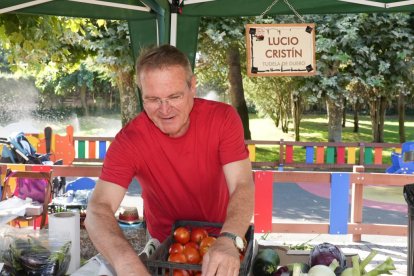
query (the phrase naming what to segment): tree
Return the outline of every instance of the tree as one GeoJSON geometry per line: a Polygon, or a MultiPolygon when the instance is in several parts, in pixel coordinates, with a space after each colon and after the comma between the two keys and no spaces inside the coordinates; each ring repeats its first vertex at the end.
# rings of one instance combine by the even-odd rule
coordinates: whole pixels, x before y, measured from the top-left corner
{"type": "Polygon", "coordinates": [[[96,65],[100,72],[110,76],[112,80],[116,83],[120,94],[121,116],[122,125],[124,125],[136,116],[139,111],[139,103],[137,89],[135,82],[134,66],[135,62],[134,60],[129,37],[129,30],[126,22],[114,21],[92,20],[91,23],[80,27],[85,29],[84,43],[81,44],[87,49],[94,52],[94,60],[96,65]]]}
{"type": "MultiPolygon", "coordinates": [[[[241,42],[244,38],[244,28],[241,20],[237,18],[203,18],[200,23],[199,40],[199,48],[201,59],[196,68],[197,76],[203,75],[208,71],[208,75],[221,80],[225,83],[226,71],[228,72],[229,88],[231,102],[238,112],[243,123],[245,139],[251,139],[251,135],[249,127],[248,112],[247,106],[244,95],[244,91],[242,79],[242,70],[240,49],[245,47],[241,42]],[[209,71],[217,67],[218,71],[209,71]],[[203,57],[208,56],[208,58],[203,57]]],[[[199,80],[203,85],[209,82],[209,78],[201,76],[199,80]]]]}
{"type": "Polygon", "coordinates": [[[261,115],[266,116],[272,119],[276,127],[280,127],[284,133],[288,133],[288,127],[289,119],[291,116],[291,90],[293,82],[291,78],[280,78],[276,77],[268,78],[258,77],[256,78],[251,78],[246,80],[246,88],[248,99],[255,103],[257,109],[261,115]]]}
{"type": "MultiPolygon", "coordinates": [[[[44,82],[54,81],[61,76],[69,75],[80,68],[81,63],[86,61],[88,57],[92,56],[96,66],[87,68],[105,75],[117,84],[121,97],[121,118],[123,126],[138,113],[138,100],[134,78],[134,61],[130,44],[127,22],[44,16],[10,15],[0,15],[0,42],[2,47],[6,52],[7,59],[13,72],[22,72],[31,75],[44,82]]],[[[79,87],[85,89],[85,82],[79,87]]]]}
{"type": "MultiPolygon", "coordinates": [[[[414,37],[412,31],[409,27],[409,14],[388,13],[386,14],[361,14],[357,16],[347,18],[352,25],[357,26],[357,40],[352,44],[347,44],[347,51],[352,58],[351,63],[353,82],[359,83],[358,88],[358,97],[363,97],[369,105],[370,114],[372,123],[372,134],[374,142],[384,142],[384,127],[385,113],[390,102],[396,98],[400,98],[401,105],[404,105],[403,98],[398,96],[402,93],[407,93],[406,87],[411,85],[413,77],[412,75],[413,61],[412,57],[414,37]]],[[[403,136],[399,140],[406,140],[403,136]]],[[[399,121],[403,125],[403,119],[399,121]]],[[[400,135],[405,135],[401,131],[400,135]]]]}

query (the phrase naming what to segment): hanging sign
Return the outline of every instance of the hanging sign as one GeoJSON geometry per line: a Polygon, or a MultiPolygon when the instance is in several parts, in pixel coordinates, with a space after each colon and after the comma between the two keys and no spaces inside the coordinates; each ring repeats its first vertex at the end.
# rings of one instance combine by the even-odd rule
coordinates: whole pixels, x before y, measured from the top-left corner
{"type": "Polygon", "coordinates": [[[316,74],[315,41],[315,24],[299,23],[293,24],[246,24],[246,31],[247,71],[248,76],[310,76],[316,74]]]}

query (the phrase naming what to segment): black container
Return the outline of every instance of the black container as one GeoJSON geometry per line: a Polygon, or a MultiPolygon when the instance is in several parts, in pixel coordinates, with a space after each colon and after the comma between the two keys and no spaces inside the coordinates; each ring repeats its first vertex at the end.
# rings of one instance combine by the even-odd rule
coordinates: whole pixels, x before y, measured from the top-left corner
{"type": "Polygon", "coordinates": [[[414,184],[407,184],[409,185],[405,185],[403,191],[404,197],[408,205],[408,247],[407,264],[407,268],[408,276],[414,276],[414,267],[413,269],[414,261],[414,251],[413,253],[414,247],[414,202],[414,184]]]}
{"type": "MultiPolygon", "coordinates": [[[[201,227],[207,228],[210,236],[216,236],[208,230],[217,230],[221,229],[222,225],[221,223],[217,223],[194,221],[181,221],[177,221],[173,226],[171,234],[157,249],[155,253],[150,256],[146,263],[149,271],[152,275],[161,275],[163,276],[168,275],[173,276],[173,269],[178,269],[196,271],[201,271],[201,264],[188,264],[169,262],[167,261],[169,253],[169,249],[173,242],[173,233],[176,228],[183,226],[190,228],[201,227]]],[[[254,237],[253,226],[250,226],[245,236],[247,243],[246,251],[240,267],[239,276],[245,276],[249,274],[253,251],[253,241],[254,237]]]]}

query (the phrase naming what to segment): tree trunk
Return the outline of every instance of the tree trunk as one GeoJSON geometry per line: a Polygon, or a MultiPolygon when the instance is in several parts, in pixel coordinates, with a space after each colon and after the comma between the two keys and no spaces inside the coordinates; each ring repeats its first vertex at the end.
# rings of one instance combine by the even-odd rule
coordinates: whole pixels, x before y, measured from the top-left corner
{"type": "Polygon", "coordinates": [[[251,133],[249,127],[249,121],[247,105],[245,100],[244,93],[241,70],[240,59],[240,54],[238,46],[230,46],[227,55],[227,61],[229,68],[229,72],[228,76],[230,85],[230,93],[231,103],[236,109],[240,117],[243,124],[244,130],[244,137],[247,141],[251,139],[251,133]]]}
{"type": "Polygon", "coordinates": [[[344,98],[343,103],[344,108],[343,106],[342,119],[342,128],[345,128],[346,124],[346,112],[347,100],[348,99],[344,98]]]}
{"type": "Polygon", "coordinates": [[[379,113],[379,98],[375,98],[375,100],[370,101],[370,113],[372,128],[372,141],[374,142],[378,141],[378,137],[379,113]]]}
{"type": "Polygon", "coordinates": [[[327,102],[328,124],[328,142],[341,142],[342,136],[342,114],[343,110],[342,99],[338,99],[334,100],[329,97],[327,97],[326,102],[327,102]],[[339,107],[336,103],[338,102],[342,103],[339,107]]]}
{"type": "Polygon", "coordinates": [[[358,133],[359,131],[359,115],[360,103],[358,102],[357,101],[354,105],[354,112],[353,116],[354,126],[353,131],[354,133],[358,133]]]}
{"type": "Polygon", "coordinates": [[[125,72],[120,69],[117,73],[117,82],[120,94],[120,100],[121,118],[122,126],[124,126],[132,119],[138,114],[138,97],[134,83],[134,77],[133,72],[125,72]]]}
{"type": "Polygon", "coordinates": [[[385,96],[381,96],[380,99],[380,117],[379,126],[378,130],[379,134],[378,136],[379,138],[378,142],[383,143],[384,143],[384,133],[385,117],[387,105],[387,100],[385,96]]]}
{"type": "Polygon", "coordinates": [[[82,82],[82,84],[80,88],[80,98],[82,107],[84,110],[84,114],[85,116],[89,116],[89,111],[87,103],[87,96],[86,98],[87,87],[85,82],[82,82]]]}
{"type": "Polygon", "coordinates": [[[372,125],[372,130],[373,142],[383,143],[384,141],[384,128],[385,114],[386,108],[387,102],[386,104],[386,99],[383,95],[379,97],[375,98],[375,100],[370,101],[370,114],[372,125]]]}
{"type": "Polygon", "coordinates": [[[300,123],[302,115],[303,110],[302,99],[300,96],[301,95],[293,95],[293,93],[291,93],[292,97],[292,104],[293,108],[292,109],[292,113],[294,128],[295,137],[295,141],[300,141],[300,123]]]}
{"type": "Polygon", "coordinates": [[[398,112],[399,130],[399,139],[400,143],[404,143],[406,141],[405,128],[405,96],[400,90],[399,94],[398,103],[398,109],[397,107],[398,112]]]}

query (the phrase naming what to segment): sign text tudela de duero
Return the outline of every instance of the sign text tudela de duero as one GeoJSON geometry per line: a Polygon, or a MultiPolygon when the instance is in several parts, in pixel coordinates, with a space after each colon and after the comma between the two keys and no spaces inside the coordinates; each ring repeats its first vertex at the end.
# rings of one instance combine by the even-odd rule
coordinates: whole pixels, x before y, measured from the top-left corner
{"type": "Polygon", "coordinates": [[[250,24],[246,25],[246,32],[248,75],[251,76],[308,76],[316,74],[315,46],[315,28],[314,24],[304,24],[250,24]]]}

